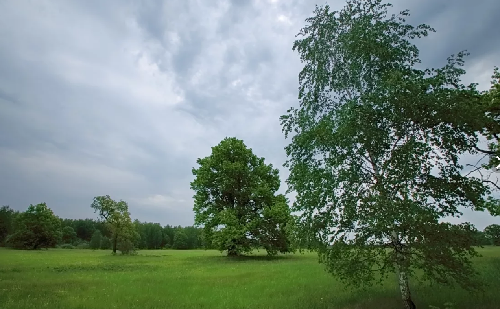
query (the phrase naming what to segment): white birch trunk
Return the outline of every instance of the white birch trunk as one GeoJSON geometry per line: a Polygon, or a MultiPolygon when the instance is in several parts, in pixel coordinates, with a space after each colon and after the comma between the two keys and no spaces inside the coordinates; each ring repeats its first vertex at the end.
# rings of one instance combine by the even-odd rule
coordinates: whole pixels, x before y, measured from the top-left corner
{"type": "MultiPolygon", "coordinates": [[[[409,286],[408,277],[405,267],[405,256],[402,252],[397,252],[396,271],[397,269],[398,281],[399,285],[404,309],[416,309],[416,307],[411,299],[411,295],[409,286]]],[[[393,231],[392,240],[395,244],[399,244],[399,238],[397,234],[393,231]]]]}

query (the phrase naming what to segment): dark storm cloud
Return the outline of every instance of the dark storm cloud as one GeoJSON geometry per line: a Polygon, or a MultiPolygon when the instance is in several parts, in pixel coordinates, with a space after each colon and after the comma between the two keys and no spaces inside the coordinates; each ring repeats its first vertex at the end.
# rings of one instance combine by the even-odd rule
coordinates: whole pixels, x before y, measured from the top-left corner
{"type": "MultiPolygon", "coordinates": [[[[295,36],[314,9],[314,1],[127,1],[54,2],[27,4],[21,1],[0,2],[0,166],[0,203],[24,210],[29,203],[47,202],[60,217],[95,217],[89,206],[94,196],[104,194],[129,201],[133,218],[167,224],[193,224],[192,193],[189,187],[196,159],[210,154],[210,148],[227,136],[237,136],[256,152],[279,169],[283,181],[288,173],[282,166],[286,158],[283,148],[286,144],[278,119],[291,106],[297,106],[298,74],[301,68],[298,54],[291,50],[295,36]]],[[[498,65],[500,37],[494,30],[494,13],[500,10],[498,1],[454,2],[425,0],[398,2],[396,9],[411,8],[411,23],[427,23],[436,28],[436,33],[418,43],[426,66],[442,65],[450,54],[466,49],[472,54],[467,65],[468,79],[481,82],[482,89],[487,88],[493,65],[498,65]]],[[[481,228],[492,221],[486,216],[467,213],[467,217],[481,228]]],[[[329,1],[333,9],[341,9],[343,1],[329,1]]]]}
{"type": "MultiPolygon", "coordinates": [[[[395,8],[400,9],[406,8],[410,9],[411,16],[407,21],[428,24],[437,31],[430,34],[428,38],[423,39],[422,58],[427,64],[434,67],[443,65],[449,56],[463,50],[467,50],[471,54],[465,61],[472,62],[478,62],[483,60],[498,62],[498,52],[500,48],[500,38],[497,30],[498,18],[498,12],[500,12],[500,2],[496,0],[488,0],[474,1],[460,0],[456,1],[436,0],[412,1],[408,0],[396,3],[395,8]]],[[[491,76],[492,66],[489,73],[491,76]]]]}

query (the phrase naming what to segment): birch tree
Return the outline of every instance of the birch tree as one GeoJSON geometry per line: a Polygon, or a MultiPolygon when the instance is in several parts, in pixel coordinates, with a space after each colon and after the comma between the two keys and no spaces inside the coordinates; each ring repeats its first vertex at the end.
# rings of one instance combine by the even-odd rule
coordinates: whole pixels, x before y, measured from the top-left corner
{"type": "Polygon", "coordinates": [[[331,11],[329,6],[316,7],[314,15],[306,20],[306,25],[299,33],[292,49],[299,52],[304,67],[299,76],[299,107],[290,109],[281,118],[284,133],[292,142],[285,148],[289,159],[284,165],[290,169],[289,190],[298,193],[292,210],[301,213],[298,224],[303,238],[313,244],[328,272],[339,277],[350,287],[366,287],[380,280],[386,280],[391,273],[396,273],[404,308],[415,308],[410,289],[410,279],[450,284],[456,283],[466,289],[480,289],[481,285],[470,259],[478,255],[472,246],[476,229],[469,223],[454,225],[440,220],[450,216],[460,217],[460,206],[484,211],[490,190],[479,178],[462,175],[462,167],[458,162],[461,154],[475,151],[478,140],[477,131],[460,124],[467,123],[467,114],[455,114],[453,126],[443,119],[451,111],[467,111],[484,100],[474,84],[463,86],[459,78],[466,72],[462,69],[466,51],[450,56],[445,67],[434,69],[418,69],[419,50],[412,42],[435,31],[428,25],[413,26],[405,22],[408,10],[389,16],[388,9],[392,6],[379,0],[350,0],[341,11],[331,11]]]}

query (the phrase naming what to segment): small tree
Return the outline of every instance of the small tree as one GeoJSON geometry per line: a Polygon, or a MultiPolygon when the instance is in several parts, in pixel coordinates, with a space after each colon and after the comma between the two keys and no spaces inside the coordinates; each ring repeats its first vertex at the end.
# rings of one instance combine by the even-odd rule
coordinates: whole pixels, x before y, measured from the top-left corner
{"type": "Polygon", "coordinates": [[[8,235],[10,235],[14,233],[14,223],[15,217],[20,213],[17,211],[15,211],[8,206],[2,206],[0,209],[0,246],[4,245],[4,243],[8,235]]]}
{"type": "Polygon", "coordinates": [[[13,247],[21,249],[34,249],[54,247],[60,240],[61,236],[61,222],[60,220],[45,203],[34,205],[30,205],[26,211],[18,215],[14,223],[14,227],[15,233],[9,237],[8,241],[13,247]]]}
{"type": "Polygon", "coordinates": [[[489,239],[491,244],[498,246],[500,246],[500,225],[496,224],[491,224],[484,229],[484,232],[485,236],[489,239]]]}
{"type": "Polygon", "coordinates": [[[89,246],[92,249],[99,249],[101,246],[102,237],[102,233],[98,230],[95,230],[90,241],[89,246]]]}
{"type": "Polygon", "coordinates": [[[188,249],[188,237],[185,232],[181,230],[177,230],[174,235],[173,244],[173,248],[176,249],[188,249]]]}
{"type": "Polygon", "coordinates": [[[105,196],[101,196],[95,197],[91,207],[98,213],[100,217],[106,221],[112,234],[111,238],[113,254],[116,254],[118,242],[123,241],[130,240],[133,244],[139,236],[131,219],[128,210],[128,204],[124,201],[117,202],[111,199],[109,195],[105,196]]]}
{"type": "Polygon", "coordinates": [[[137,254],[137,252],[134,243],[131,239],[127,238],[122,238],[118,243],[117,248],[121,253],[123,255],[132,255],[137,254]]]}
{"type": "Polygon", "coordinates": [[[171,244],[172,242],[167,234],[164,234],[163,236],[163,240],[162,245],[163,243],[163,248],[169,249],[170,247],[171,249],[171,244]]]}
{"type": "Polygon", "coordinates": [[[64,228],[63,226],[62,233],[61,242],[64,244],[73,244],[77,239],[77,235],[74,229],[70,226],[65,226],[64,228]]]}

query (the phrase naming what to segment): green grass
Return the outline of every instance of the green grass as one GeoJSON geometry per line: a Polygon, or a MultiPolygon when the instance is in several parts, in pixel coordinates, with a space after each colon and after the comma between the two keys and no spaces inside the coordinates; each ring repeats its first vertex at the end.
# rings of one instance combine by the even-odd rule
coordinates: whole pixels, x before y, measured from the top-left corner
{"type": "MultiPolygon", "coordinates": [[[[145,308],[226,308],[230,309],[247,308],[337,308],[341,309],[356,308],[400,308],[399,294],[395,279],[389,280],[383,285],[364,292],[345,290],[340,282],[325,272],[314,253],[289,255],[271,259],[263,256],[263,252],[252,257],[236,259],[228,259],[216,251],[178,251],[172,250],[140,251],[138,256],[112,256],[109,251],[75,250],[54,249],[35,251],[19,251],[0,248],[0,309],[59,308],[63,309],[82,308],[145,308]]],[[[490,286],[485,295],[473,296],[459,289],[440,287],[412,286],[413,297],[418,308],[427,308],[431,305],[442,307],[445,302],[453,302],[456,308],[500,308],[500,247],[488,247],[480,250],[483,256],[475,261],[476,266],[490,286]]]]}

